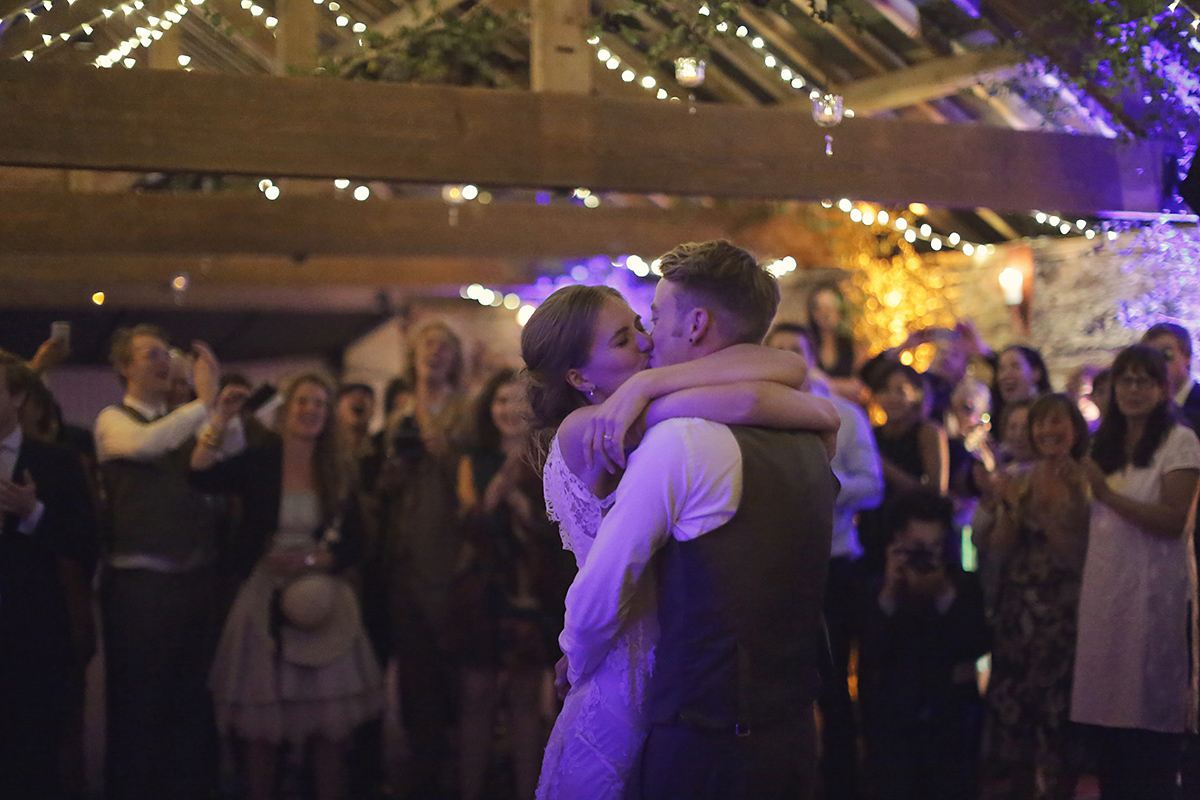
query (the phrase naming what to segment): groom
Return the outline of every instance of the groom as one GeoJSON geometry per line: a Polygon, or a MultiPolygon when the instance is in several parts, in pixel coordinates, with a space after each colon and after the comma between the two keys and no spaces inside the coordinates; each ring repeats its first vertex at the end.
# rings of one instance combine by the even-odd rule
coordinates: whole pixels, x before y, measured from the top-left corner
{"type": "MultiPolygon", "coordinates": [[[[656,591],[661,636],[643,706],[650,728],[639,768],[627,795],[648,798],[806,798],[811,794],[816,758],[813,705],[818,693],[818,665],[826,647],[820,622],[837,484],[821,439],[815,434],[730,426],[689,418],[668,420],[650,429],[632,456],[590,554],[568,593],[566,623],[560,641],[568,662],[568,678],[573,684],[599,666],[614,642],[624,614],[639,592],[656,591]]],[[[654,367],[682,363],[739,343],[762,341],[781,297],[775,280],[746,252],[722,240],[682,245],[664,256],[653,306],[654,367]]]]}

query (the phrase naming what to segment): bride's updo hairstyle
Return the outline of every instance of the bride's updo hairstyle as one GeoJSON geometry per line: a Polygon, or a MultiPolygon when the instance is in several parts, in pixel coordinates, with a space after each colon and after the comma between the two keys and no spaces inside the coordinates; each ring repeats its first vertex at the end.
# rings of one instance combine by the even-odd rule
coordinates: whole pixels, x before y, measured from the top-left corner
{"type": "Polygon", "coordinates": [[[619,292],[607,286],[572,285],[557,290],[538,306],[521,332],[521,353],[526,365],[530,401],[537,428],[555,428],[572,411],[587,404],[586,397],[567,382],[567,371],[586,366],[593,343],[598,314],[603,305],[611,299],[625,300],[619,292]]]}

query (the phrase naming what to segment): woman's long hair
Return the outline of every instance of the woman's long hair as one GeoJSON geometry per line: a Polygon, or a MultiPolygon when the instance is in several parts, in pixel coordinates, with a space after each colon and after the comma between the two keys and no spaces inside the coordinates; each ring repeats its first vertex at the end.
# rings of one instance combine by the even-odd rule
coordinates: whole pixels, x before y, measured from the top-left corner
{"type": "Polygon", "coordinates": [[[313,474],[323,518],[328,518],[336,514],[355,482],[355,465],[343,446],[334,422],[336,389],[333,380],[323,373],[315,371],[299,373],[291,378],[283,390],[283,401],[277,410],[276,427],[282,434],[283,422],[296,393],[301,386],[308,384],[316,385],[325,392],[328,402],[326,420],[314,443],[313,460],[313,474]]]}
{"type": "MultiPolygon", "coordinates": [[[[1036,393],[1038,397],[1052,392],[1052,386],[1049,379],[1049,374],[1044,359],[1039,350],[1023,345],[1014,344],[1006,347],[998,354],[991,386],[993,414],[993,418],[998,419],[1004,414],[1006,404],[999,388],[999,356],[1010,351],[1018,351],[1032,371],[1040,373],[1035,383],[1036,393]]],[[[997,441],[1003,441],[1004,432],[1002,428],[999,430],[993,429],[993,434],[997,441]]]]}
{"type": "Polygon", "coordinates": [[[604,304],[613,299],[625,301],[617,290],[604,286],[574,285],[557,290],[538,306],[521,332],[521,351],[529,381],[529,397],[536,424],[540,428],[556,428],[566,416],[576,409],[587,405],[587,398],[567,382],[567,371],[585,366],[592,348],[598,314],[604,304]]]}
{"type": "Polygon", "coordinates": [[[828,292],[834,295],[838,300],[840,317],[838,325],[834,332],[835,339],[841,341],[853,341],[850,332],[850,325],[846,309],[847,305],[845,298],[838,284],[831,281],[825,281],[814,286],[806,298],[806,308],[808,333],[813,345],[814,352],[819,356],[820,349],[825,337],[815,322],[816,297],[823,292],[828,292]]]}
{"type": "Polygon", "coordinates": [[[1166,360],[1157,349],[1143,344],[1136,344],[1122,350],[1113,361],[1112,370],[1110,403],[1094,436],[1091,455],[1105,473],[1110,474],[1131,465],[1140,468],[1148,467],[1154,455],[1165,440],[1176,423],[1172,400],[1170,395],[1166,360]],[[1130,373],[1143,373],[1149,377],[1163,390],[1164,398],[1149,414],[1143,434],[1133,448],[1132,458],[1127,458],[1125,443],[1129,423],[1115,399],[1115,388],[1119,380],[1130,373]]]}
{"type": "Polygon", "coordinates": [[[487,380],[479,392],[475,401],[474,416],[473,445],[480,450],[490,452],[499,452],[502,444],[502,435],[494,420],[492,406],[500,389],[507,385],[521,382],[520,374],[514,369],[506,367],[498,370],[487,380]]]}
{"type": "Polygon", "coordinates": [[[1030,435],[1032,449],[1040,458],[1043,454],[1038,451],[1032,436],[1032,430],[1035,423],[1056,411],[1064,413],[1071,422],[1074,434],[1074,441],[1070,450],[1070,456],[1077,461],[1087,453],[1089,434],[1087,423],[1077,405],[1068,395],[1061,393],[1052,393],[1040,397],[1029,406],[1027,421],[1030,435]]]}

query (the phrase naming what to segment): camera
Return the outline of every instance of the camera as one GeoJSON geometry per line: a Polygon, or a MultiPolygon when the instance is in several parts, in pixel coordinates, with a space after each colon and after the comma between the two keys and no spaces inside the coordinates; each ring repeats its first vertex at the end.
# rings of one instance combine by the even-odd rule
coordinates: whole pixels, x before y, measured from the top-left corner
{"type": "Polygon", "coordinates": [[[401,420],[390,442],[391,455],[403,458],[414,458],[424,453],[424,444],[415,419],[410,416],[401,420]]]}

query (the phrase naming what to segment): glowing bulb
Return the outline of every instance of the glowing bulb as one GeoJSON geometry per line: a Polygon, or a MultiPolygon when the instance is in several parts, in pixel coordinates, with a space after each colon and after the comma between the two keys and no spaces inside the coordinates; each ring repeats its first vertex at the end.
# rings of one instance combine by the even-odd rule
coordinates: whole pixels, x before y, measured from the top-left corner
{"type": "Polygon", "coordinates": [[[626,70],[622,73],[621,77],[624,82],[631,82],[635,79],[636,75],[632,70],[626,70]]]}
{"type": "Polygon", "coordinates": [[[932,249],[939,252],[942,247],[942,243],[940,239],[935,237],[931,240],[930,244],[932,249]]]}
{"type": "Polygon", "coordinates": [[[595,195],[590,195],[583,200],[585,206],[592,209],[597,208],[600,204],[600,199],[595,195]]]}
{"type": "Polygon", "coordinates": [[[1062,220],[1058,216],[1052,215],[1047,218],[1048,223],[1053,226],[1058,226],[1062,220]]]}
{"type": "Polygon", "coordinates": [[[347,179],[335,179],[334,182],[335,188],[342,190],[348,188],[350,181],[347,179]]]}
{"type": "Polygon", "coordinates": [[[654,77],[650,76],[644,76],[641,80],[641,84],[643,88],[648,89],[653,89],[656,85],[656,81],[654,77]]]}
{"type": "Polygon", "coordinates": [[[504,306],[510,310],[515,310],[519,308],[521,303],[520,298],[516,293],[509,293],[504,296],[504,306]]]}
{"type": "Polygon", "coordinates": [[[764,65],[769,68],[775,67],[777,62],[775,56],[768,54],[764,59],[764,65]]]}
{"type": "Polygon", "coordinates": [[[268,28],[274,28],[278,25],[278,21],[276,17],[272,16],[268,16],[264,21],[264,25],[268,28]]]}
{"type": "Polygon", "coordinates": [[[185,67],[189,65],[191,61],[191,56],[184,54],[178,56],[177,61],[180,67],[185,67]]]}
{"type": "Polygon", "coordinates": [[[896,229],[901,231],[905,230],[908,226],[907,220],[902,217],[897,217],[895,221],[894,225],[896,229]]]}
{"type": "Polygon", "coordinates": [[[517,311],[517,321],[520,326],[524,327],[536,309],[531,305],[524,305],[517,311]]]}
{"type": "Polygon", "coordinates": [[[744,25],[738,27],[735,32],[738,37],[744,37],[748,35],[748,29],[744,25]]]}
{"type": "Polygon", "coordinates": [[[857,208],[852,208],[849,213],[850,219],[855,222],[859,222],[863,220],[863,215],[861,211],[857,208]]]}
{"type": "Polygon", "coordinates": [[[843,198],[838,201],[838,209],[844,213],[849,212],[853,206],[850,200],[846,198],[843,198]]]}
{"type": "Polygon", "coordinates": [[[1071,227],[1069,223],[1063,222],[1059,227],[1060,232],[1064,235],[1071,231],[1071,227]]]}
{"type": "Polygon", "coordinates": [[[909,204],[909,211],[915,215],[921,216],[924,215],[928,212],[928,208],[924,203],[915,202],[909,204]]]}
{"type": "Polygon", "coordinates": [[[805,82],[803,78],[799,77],[794,77],[791,82],[791,86],[796,89],[800,89],[805,86],[805,82]]]}
{"type": "Polygon", "coordinates": [[[920,228],[920,235],[923,237],[929,237],[932,233],[932,227],[928,224],[923,224],[920,228]]]}
{"type": "Polygon", "coordinates": [[[598,44],[599,40],[599,36],[593,36],[588,38],[587,42],[592,45],[598,44]]]}
{"type": "Polygon", "coordinates": [[[881,210],[877,213],[876,218],[879,223],[885,225],[889,223],[890,217],[889,213],[885,210],[881,210]]]}
{"type": "Polygon", "coordinates": [[[127,69],[132,69],[136,64],[136,59],[132,58],[125,58],[122,62],[127,69]]]}
{"type": "Polygon", "coordinates": [[[464,200],[469,201],[476,199],[480,193],[476,186],[468,184],[462,187],[461,191],[461,195],[464,200]]]}
{"type": "Polygon", "coordinates": [[[363,33],[367,31],[367,27],[364,23],[358,22],[352,26],[352,31],[356,33],[363,33]]]}
{"type": "Polygon", "coordinates": [[[273,185],[273,181],[265,178],[259,181],[258,186],[259,190],[265,192],[267,188],[271,187],[273,185]]]}
{"type": "Polygon", "coordinates": [[[354,198],[359,201],[366,201],[370,196],[370,190],[368,186],[364,185],[356,187],[353,194],[354,198]]]}
{"type": "Polygon", "coordinates": [[[254,4],[249,9],[252,16],[257,17],[263,15],[264,9],[256,4],[254,4]]]}
{"type": "Polygon", "coordinates": [[[728,31],[729,27],[728,23],[722,20],[716,27],[717,31],[721,33],[725,33],[728,31]]]}
{"type": "Polygon", "coordinates": [[[948,245],[955,246],[961,241],[960,235],[955,232],[951,232],[947,238],[948,245]]]}
{"type": "Polygon", "coordinates": [[[963,243],[962,251],[965,255],[969,256],[973,255],[975,248],[971,243],[963,243]]]}
{"type": "Polygon", "coordinates": [[[1001,286],[1006,304],[1010,306],[1020,305],[1024,298],[1023,288],[1024,284],[1024,275],[1019,269],[1009,266],[1000,272],[998,279],[1001,286]]]}
{"type": "Polygon", "coordinates": [[[916,241],[917,237],[916,233],[913,229],[909,228],[904,232],[904,237],[908,242],[912,243],[916,241]]]}
{"type": "Polygon", "coordinates": [[[608,50],[604,48],[600,48],[597,52],[597,57],[600,62],[605,62],[612,57],[612,53],[608,50]]]}
{"type": "Polygon", "coordinates": [[[335,20],[335,24],[339,27],[346,27],[349,23],[349,18],[344,15],[339,15],[335,20]]]}
{"type": "Polygon", "coordinates": [[[1076,221],[1076,227],[1081,231],[1085,228],[1087,224],[1085,220],[1081,219],[1076,221]]]}
{"type": "Polygon", "coordinates": [[[278,186],[271,185],[264,192],[264,196],[269,200],[276,200],[280,195],[280,190],[278,186]]]}
{"type": "Polygon", "coordinates": [[[189,281],[187,274],[179,274],[173,278],[171,284],[173,289],[177,291],[183,291],[187,289],[189,281]]]}
{"type": "Polygon", "coordinates": [[[668,92],[664,89],[660,87],[657,91],[656,95],[657,99],[662,100],[666,100],[669,96],[668,92]]]}
{"type": "Polygon", "coordinates": [[[98,291],[92,294],[91,299],[95,305],[100,306],[105,302],[105,293],[101,291],[98,291]]]}
{"type": "Polygon", "coordinates": [[[1038,211],[1034,216],[1036,221],[1040,224],[1045,224],[1048,218],[1047,215],[1043,212],[1038,211]]]}
{"type": "Polygon", "coordinates": [[[760,37],[757,36],[752,39],[751,44],[755,49],[761,49],[765,44],[764,40],[760,37]]]}
{"type": "Polygon", "coordinates": [[[617,69],[620,65],[620,60],[615,56],[608,59],[606,63],[606,67],[611,70],[617,69]]]}
{"type": "Polygon", "coordinates": [[[780,72],[780,76],[782,80],[786,81],[790,81],[794,75],[789,68],[783,68],[780,72]]]}

